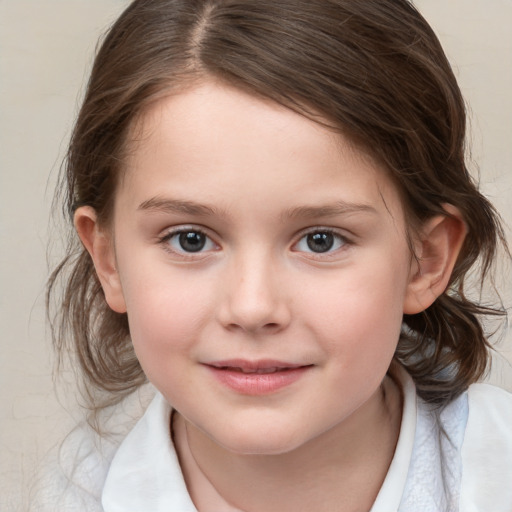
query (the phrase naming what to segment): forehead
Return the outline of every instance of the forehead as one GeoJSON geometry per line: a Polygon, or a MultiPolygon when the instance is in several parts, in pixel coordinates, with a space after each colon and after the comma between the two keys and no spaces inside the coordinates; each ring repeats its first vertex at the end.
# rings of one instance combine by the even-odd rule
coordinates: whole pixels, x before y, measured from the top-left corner
{"type": "Polygon", "coordinates": [[[230,86],[213,82],[205,82],[178,94],[163,98],[154,103],[140,119],[132,133],[120,192],[131,195],[143,200],[142,196],[160,191],[159,195],[190,194],[193,186],[195,196],[217,202],[232,201],[234,195],[242,196],[249,191],[248,200],[259,194],[270,199],[277,196],[302,197],[310,202],[340,199],[355,202],[369,201],[381,205],[389,214],[389,202],[396,203],[392,207],[398,212],[401,208],[396,189],[384,167],[347,137],[274,102],[254,96],[230,86]]]}

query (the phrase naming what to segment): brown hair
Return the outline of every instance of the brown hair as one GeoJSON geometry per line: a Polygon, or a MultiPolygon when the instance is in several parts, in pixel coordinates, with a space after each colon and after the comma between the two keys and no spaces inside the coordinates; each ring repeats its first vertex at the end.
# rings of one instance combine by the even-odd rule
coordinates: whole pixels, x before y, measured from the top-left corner
{"type": "MultiPolygon", "coordinates": [[[[257,95],[264,96],[313,119],[323,119],[364,146],[388,168],[402,193],[410,225],[417,225],[436,214],[445,214],[442,205],[448,203],[459,209],[469,230],[447,291],[421,314],[404,317],[404,328],[395,356],[409,371],[422,398],[445,404],[483,375],[488,363],[488,344],[478,316],[498,312],[468,300],[463,288],[468,272],[480,258],[481,284],[489,271],[500,241],[505,244],[497,213],[477,189],[465,166],[465,106],[453,72],[433,31],[408,0],[134,0],[111,28],[97,54],[83,104],[71,140],[62,181],[66,216],[72,215],[77,206],[90,205],[96,210],[100,223],[108,224],[129,130],[151,101],[200,77],[212,76],[257,95]]],[[[64,280],[63,300],[53,321],[55,342],[59,352],[74,351],[89,388],[105,391],[114,402],[146,381],[132,348],[126,316],[111,311],[106,302],[91,259],[74,235],[66,257],[49,278],[48,301],[53,298],[58,277],[64,280]]]]}

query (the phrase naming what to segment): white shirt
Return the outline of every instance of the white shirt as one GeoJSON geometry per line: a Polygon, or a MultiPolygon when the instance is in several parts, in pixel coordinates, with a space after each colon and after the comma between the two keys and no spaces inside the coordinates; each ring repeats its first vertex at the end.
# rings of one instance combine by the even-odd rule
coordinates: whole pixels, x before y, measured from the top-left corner
{"type": "MultiPolygon", "coordinates": [[[[401,428],[395,453],[383,485],[370,512],[512,512],[512,394],[488,384],[477,384],[470,386],[469,390],[441,410],[434,410],[417,397],[414,382],[402,369],[398,374],[404,398],[401,428]]],[[[46,499],[59,498],[58,510],[74,511],[135,512],[197,512],[187,490],[169,431],[171,407],[158,392],[143,416],[115,450],[116,441],[101,441],[102,446],[81,439],[73,462],[79,464],[67,480],[65,488],[46,492],[46,499]]],[[[31,511],[57,510],[55,503],[46,508],[35,506],[31,511]]],[[[61,478],[53,481],[54,485],[63,486],[61,478]]]]}

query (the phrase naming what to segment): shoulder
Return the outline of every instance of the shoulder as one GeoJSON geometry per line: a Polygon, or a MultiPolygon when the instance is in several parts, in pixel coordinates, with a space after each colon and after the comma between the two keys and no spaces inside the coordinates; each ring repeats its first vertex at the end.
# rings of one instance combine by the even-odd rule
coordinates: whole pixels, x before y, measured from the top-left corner
{"type": "Polygon", "coordinates": [[[466,459],[472,461],[474,457],[481,456],[488,458],[492,455],[496,455],[496,462],[500,461],[506,454],[509,468],[512,466],[512,394],[500,388],[487,384],[473,384],[467,391],[468,411],[468,418],[463,449],[466,453],[466,459]]]}
{"type": "Polygon", "coordinates": [[[71,512],[87,510],[92,512],[100,511],[99,500],[103,483],[109,463],[109,451],[106,443],[102,442],[100,437],[88,424],[84,423],[74,428],[64,440],[47,455],[40,468],[37,477],[32,486],[30,505],[30,512],[38,512],[58,510],[65,510],[71,512]]]}
{"type": "Polygon", "coordinates": [[[103,411],[98,419],[97,429],[84,420],[74,428],[61,443],[48,453],[38,471],[38,475],[31,485],[30,512],[53,512],[58,509],[68,512],[101,512],[101,494],[111,462],[120,444],[143,413],[148,400],[154,393],[148,389],[148,397],[143,396],[138,392],[113,408],[103,411]]]}
{"type": "Polygon", "coordinates": [[[399,510],[482,512],[512,512],[512,395],[502,389],[486,384],[475,384],[459,397],[439,409],[416,396],[416,418],[414,438],[406,481],[399,510]]]}
{"type": "Polygon", "coordinates": [[[470,512],[476,511],[503,512],[512,510],[512,394],[504,390],[488,384],[474,384],[467,390],[468,416],[461,453],[463,470],[462,474],[460,504],[461,509],[470,512]]]}
{"type": "Polygon", "coordinates": [[[500,424],[503,417],[510,419],[512,418],[512,410],[510,407],[512,404],[512,393],[496,386],[484,383],[478,383],[470,386],[467,392],[470,410],[473,407],[474,418],[483,419],[479,413],[481,410],[492,415],[487,419],[500,424]]]}

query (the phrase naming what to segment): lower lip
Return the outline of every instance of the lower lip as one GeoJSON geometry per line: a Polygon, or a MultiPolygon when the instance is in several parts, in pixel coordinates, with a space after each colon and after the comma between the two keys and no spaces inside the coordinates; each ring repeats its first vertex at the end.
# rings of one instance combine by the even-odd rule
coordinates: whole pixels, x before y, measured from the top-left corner
{"type": "Polygon", "coordinates": [[[271,394],[291,385],[301,378],[312,366],[307,366],[269,373],[245,373],[233,370],[219,368],[207,365],[207,367],[219,382],[241,394],[254,396],[271,394]]]}

